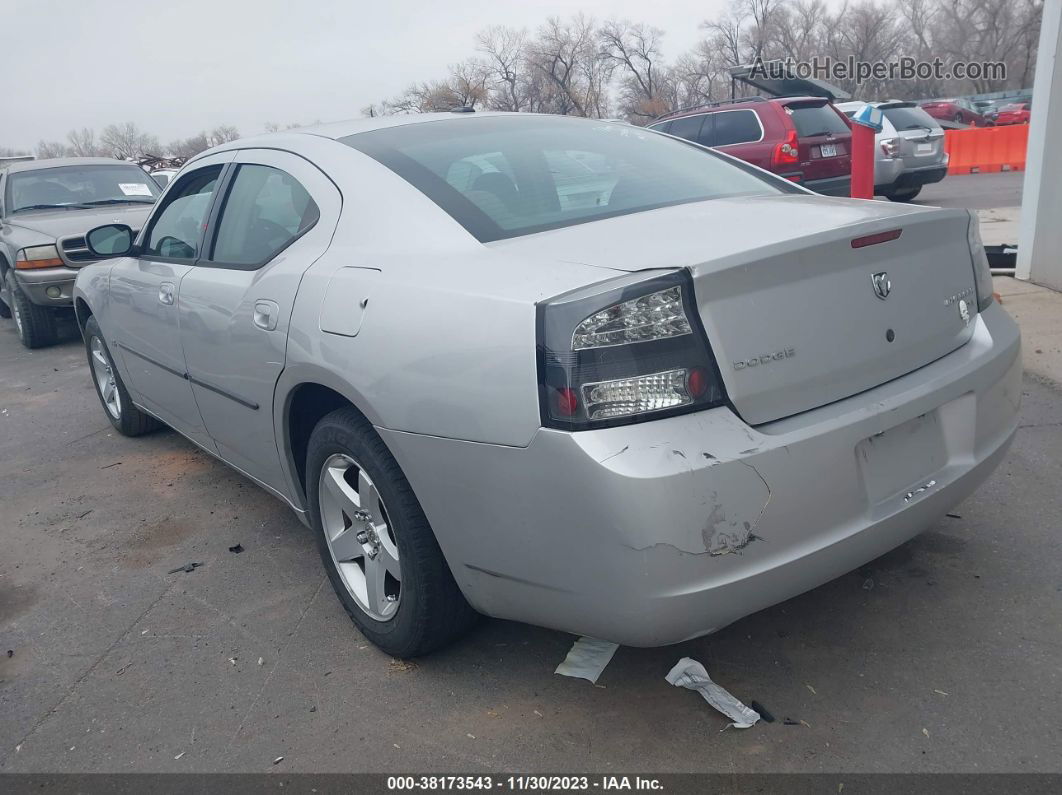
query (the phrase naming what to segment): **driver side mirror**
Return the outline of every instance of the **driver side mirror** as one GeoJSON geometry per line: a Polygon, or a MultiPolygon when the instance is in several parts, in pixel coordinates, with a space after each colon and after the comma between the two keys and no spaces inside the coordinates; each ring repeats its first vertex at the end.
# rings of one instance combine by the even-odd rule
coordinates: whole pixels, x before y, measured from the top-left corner
{"type": "Polygon", "coordinates": [[[129,255],[133,249],[133,232],[129,226],[122,224],[111,224],[94,228],[86,234],[86,243],[89,250],[93,255],[99,258],[109,258],[129,255]]]}

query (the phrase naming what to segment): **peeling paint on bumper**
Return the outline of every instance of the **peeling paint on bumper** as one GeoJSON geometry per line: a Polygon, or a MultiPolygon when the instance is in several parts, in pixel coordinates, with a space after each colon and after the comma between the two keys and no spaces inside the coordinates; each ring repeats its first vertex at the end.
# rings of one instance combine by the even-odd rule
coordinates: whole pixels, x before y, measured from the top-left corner
{"type": "Polygon", "coordinates": [[[623,427],[575,433],[542,429],[527,448],[495,446],[378,429],[411,481],[456,578],[470,603],[486,614],[636,646],[665,645],[712,632],[748,614],[801,593],[872,560],[924,530],[977,487],[1001,460],[1016,428],[1021,391],[1020,337],[1016,325],[995,303],[978,318],[971,342],[940,360],[865,393],[754,429],[724,408],[623,427]]]}

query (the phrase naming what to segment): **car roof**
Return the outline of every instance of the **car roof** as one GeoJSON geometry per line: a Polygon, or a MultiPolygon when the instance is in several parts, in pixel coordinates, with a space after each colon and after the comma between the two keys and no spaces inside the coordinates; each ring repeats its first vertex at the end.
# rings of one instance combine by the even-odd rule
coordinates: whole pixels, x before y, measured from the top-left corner
{"type": "Polygon", "coordinates": [[[704,113],[729,110],[748,109],[765,103],[772,104],[785,104],[793,102],[821,102],[829,105],[829,98],[820,96],[805,95],[803,96],[769,97],[754,97],[738,98],[734,100],[723,100],[680,109],[663,115],[653,120],[650,124],[654,124],[704,113]]]}
{"type": "Polygon", "coordinates": [[[113,165],[117,164],[130,165],[136,167],[136,164],[129,161],[119,160],[114,158],[94,157],[65,157],[61,158],[54,158],[15,162],[5,167],[5,172],[14,173],[66,166],[89,165],[113,165]]]}

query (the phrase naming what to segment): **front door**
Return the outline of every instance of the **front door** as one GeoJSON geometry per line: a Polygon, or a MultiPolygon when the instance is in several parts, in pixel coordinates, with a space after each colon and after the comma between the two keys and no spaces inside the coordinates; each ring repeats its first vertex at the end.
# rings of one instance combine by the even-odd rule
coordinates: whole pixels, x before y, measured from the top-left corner
{"type": "Polygon", "coordinates": [[[272,150],[242,150],[223,183],[217,207],[210,221],[202,257],[182,279],[180,298],[180,332],[190,384],[207,430],[223,458],[278,493],[286,491],[275,435],[273,405],[275,387],[284,365],[289,322],[298,286],[305,270],[327,250],[340,215],[341,197],[337,188],[319,169],[298,155],[272,150]]]}
{"type": "Polygon", "coordinates": [[[118,260],[111,272],[108,332],[124,365],[123,371],[134,401],[163,421],[201,443],[210,444],[188,380],[179,333],[179,289],[182,281],[199,255],[204,228],[224,166],[235,155],[230,152],[210,158],[201,166],[186,173],[153,212],[139,239],[140,254],[118,260]]]}

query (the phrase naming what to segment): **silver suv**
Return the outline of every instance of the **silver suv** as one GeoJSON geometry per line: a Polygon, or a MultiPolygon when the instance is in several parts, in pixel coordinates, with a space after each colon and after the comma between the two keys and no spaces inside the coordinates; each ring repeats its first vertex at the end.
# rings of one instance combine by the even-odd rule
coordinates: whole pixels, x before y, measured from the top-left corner
{"type": "Polygon", "coordinates": [[[883,130],[876,135],[875,182],[875,194],[884,196],[893,201],[906,202],[916,197],[923,186],[941,181],[947,174],[948,156],[944,149],[944,132],[939,123],[915,103],[898,101],[865,103],[860,101],[837,104],[838,109],[850,117],[867,103],[882,110],[883,130]]]}
{"type": "Polygon", "coordinates": [[[155,181],[135,164],[107,158],[60,158],[7,163],[0,167],[0,317],[13,317],[20,339],[27,348],[37,348],[55,342],[57,315],[72,308],[72,288],[79,268],[98,259],[86,247],[85,232],[103,223],[122,223],[138,230],[161,191],[155,181]]]}

